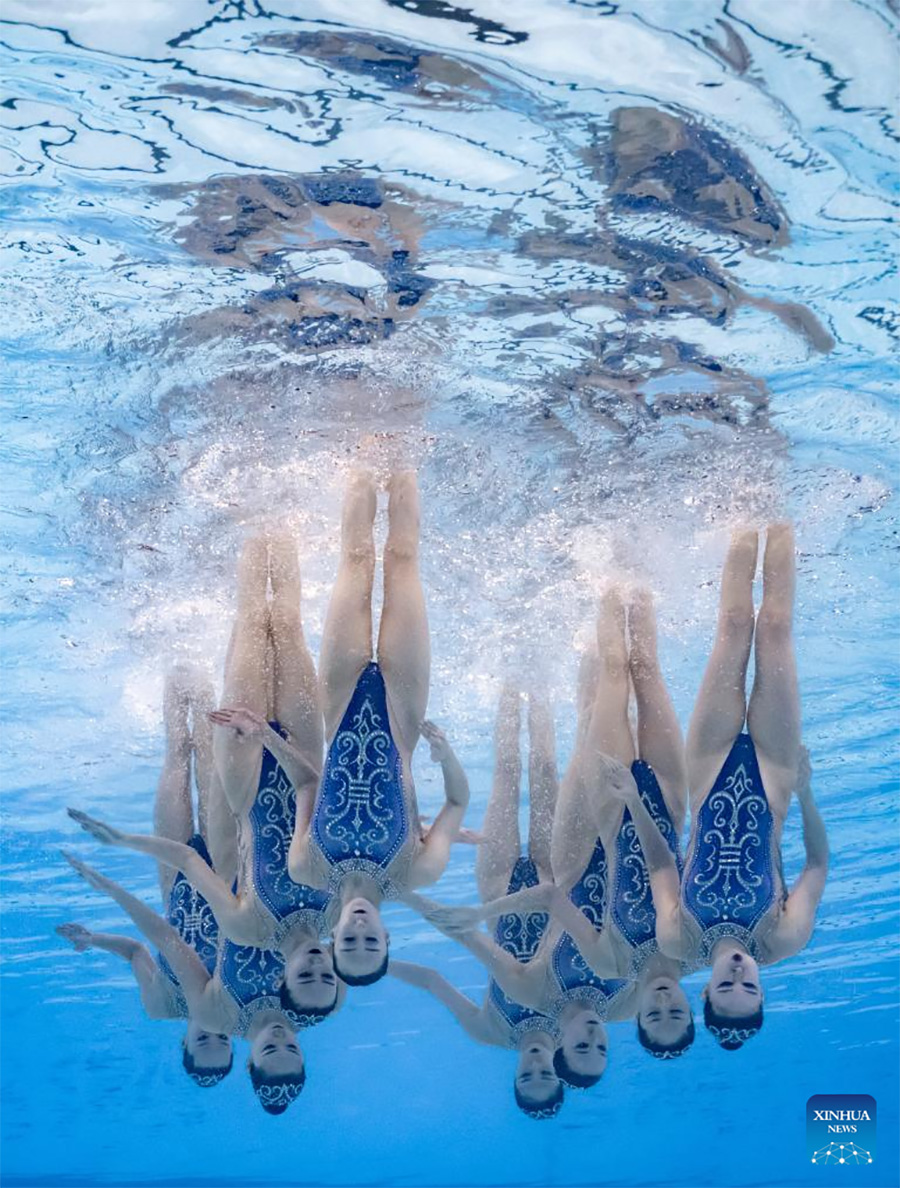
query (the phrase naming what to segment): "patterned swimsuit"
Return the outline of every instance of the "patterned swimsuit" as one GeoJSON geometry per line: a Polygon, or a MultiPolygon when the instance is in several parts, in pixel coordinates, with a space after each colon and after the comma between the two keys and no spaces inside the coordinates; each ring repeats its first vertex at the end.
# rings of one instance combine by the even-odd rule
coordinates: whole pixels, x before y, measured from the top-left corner
{"type": "Polygon", "coordinates": [[[713,787],[699,811],[693,833],[692,846],[682,883],[682,907],[702,928],[698,962],[707,963],[716,941],[729,936],[743,943],[754,958],[760,956],[752,931],[773,905],[778,890],[772,855],[773,818],[761,779],[756,753],[750,734],[739,734],[713,787]]]}
{"type": "MultiPolygon", "coordinates": [[[[594,974],[571,937],[564,932],[555,945],[550,963],[558,992],[552,1013],[556,1018],[568,1002],[579,1001],[593,1006],[602,1020],[607,1018],[610,1003],[630,984],[625,979],[603,979],[594,974]]],[[[608,865],[603,843],[597,839],[590,861],[581,877],[569,893],[569,898],[591,922],[597,931],[602,931],[605,922],[608,884],[608,865]]]]}
{"type": "MultiPolygon", "coordinates": [[[[534,956],[549,921],[547,912],[533,912],[526,915],[510,914],[502,916],[498,921],[495,932],[496,943],[524,964],[534,956]]],[[[509,1044],[513,1047],[517,1046],[523,1035],[529,1031],[537,1030],[554,1032],[554,1025],[550,1019],[538,1012],[514,1002],[502,990],[493,978],[489,987],[489,997],[493,1006],[509,1027],[509,1044]]],[[[520,857],[513,868],[506,893],[512,894],[524,888],[536,886],[540,880],[532,858],[520,857]]]]}
{"type": "Polygon", "coordinates": [[[387,896],[396,892],[388,872],[409,838],[410,826],[404,791],[401,757],[390,732],[385,684],[379,665],[373,662],[364,669],[328,753],[314,810],[310,840],[330,869],[329,890],[336,891],[347,873],[362,872],[373,878],[387,896]]]}
{"type": "MultiPolygon", "coordinates": [[[[178,932],[182,940],[194,950],[207,970],[211,975],[215,967],[219,935],[218,926],[209,903],[202,894],[192,887],[182,872],[178,871],[171,887],[166,912],[166,919],[178,932]]],[[[157,953],[157,964],[172,984],[179,1012],[187,1017],[187,1007],[176,976],[169,963],[162,953],[157,953]]],[[[198,853],[212,869],[212,861],[202,835],[194,834],[187,844],[198,853]]]]}
{"type": "MultiPolygon", "coordinates": [[[[646,861],[631,814],[626,807],[616,841],[616,866],[611,905],[613,922],[624,940],[631,946],[632,952],[630,975],[635,978],[649,956],[656,952],[656,918],[646,861]]],[[[677,834],[656,776],[649,764],[637,759],[630,767],[643,804],[654,820],[675,859],[680,877],[683,866],[677,834]]]]}

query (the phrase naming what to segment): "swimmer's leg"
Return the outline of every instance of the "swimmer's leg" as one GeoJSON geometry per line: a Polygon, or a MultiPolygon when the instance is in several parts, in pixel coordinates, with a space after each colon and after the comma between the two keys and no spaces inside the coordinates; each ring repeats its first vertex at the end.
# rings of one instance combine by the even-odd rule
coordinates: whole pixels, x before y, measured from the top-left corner
{"type": "Polygon", "coordinates": [[[553,820],[559,787],[554,726],[550,707],[546,700],[532,692],[529,696],[528,721],[529,747],[529,853],[536,865],[542,882],[552,880],[551,845],[553,820]]]}
{"type": "Polygon", "coordinates": [[[375,561],[373,527],[376,508],[376,487],[371,473],[357,471],[349,479],[343,505],[339,570],[327,612],[320,654],[319,689],[325,721],[325,737],[330,742],[336,733],[360,675],[372,655],[372,591],[375,561]]]}
{"type": "Polygon", "coordinates": [[[483,841],[477,848],[476,875],[480,898],[484,903],[506,895],[511,873],[521,851],[521,844],[518,817],[521,781],[520,735],[521,713],[520,691],[510,684],[505,684],[501,693],[494,730],[495,756],[492,789],[482,829],[483,841]]]}
{"type": "Polygon", "coordinates": [[[792,625],[795,589],[795,547],[793,530],[790,524],[780,523],[768,527],[763,570],[764,593],[756,625],[755,656],[755,677],[748,710],[748,728],[755,745],[771,807],[784,818],[795,782],[801,735],[801,712],[792,625]]]}
{"type": "Polygon", "coordinates": [[[652,595],[648,589],[639,589],[632,596],[629,608],[630,645],[629,656],[630,671],[637,704],[638,740],[639,757],[653,768],[677,831],[681,831],[685,816],[687,781],[684,747],[680,726],[660,668],[657,650],[657,627],[652,595]]]}
{"type": "Polygon", "coordinates": [[[230,886],[236,874],[237,862],[237,846],[236,823],[225,796],[224,789],[213,759],[213,728],[208,715],[215,707],[215,698],[212,684],[205,680],[199,680],[195,685],[191,697],[195,787],[197,791],[197,830],[206,842],[214,868],[226,884],[230,886]]]}
{"type": "Polygon", "coordinates": [[[419,573],[420,506],[415,472],[408,471],[394,474],[389,482],[389,529],[384,555],[384,602],[377,649],[378,661],[384,674],[391,713],[408,755],[414,750],[427,707],[430,672],[430,644],[425,601],[419,573]]]}
{"type": "MultiPolygon", "coordinates": [[[[268,545],[264,537],[255,537],[246,542],[238,565],[238,605],[227,656],[222,704],[223,708],[244,708],[264,716],[267,712],[268,694],[266,664],[266,653],[269,631],[266,591],[268,575],[268,545]]],[[[235,816],[241,816],[255,799],[263,749],[258,739],[247,738],[230,729],[216,729],[213,733],[213,753],[227,802],[235,816]]]]}
{"type": "MultiPolygon", "coordinates": [[[[191,766],[191,739],[188,722],[189,696],[186,670],[175,666],[167,675],[165,680],[163,709],[166,739],[166,750],[164,763],[157,786],[154,808],[154,831],[159,836],[186,844],[192,835],[194,828],[190,778],[191,766]]],[[[176,873],[172,867],[160,862],[157,866],[163,905],[167,904],[176,873]]]]}
{"type": "Polygon", "coordinates": [[[628,716],[630,690],[628,654],[625,633],[625,610],[620,591],[613,586],[600,599],[596,628],[597,648],[597,671],[590,714],[580,749],[580,760],[585,766],[584,775],[589,778],[590,757],[599,752],[617,760],[629,768],[635,757],[634,741],[628,716]]]}
{"type": "Polygon", "coordinates": [[[691,808],[694,813],[711,788],[737,736],[742,730],[746,713],[745,681],[754,629],[753,583],[757,564],[758,539],[756,530],[744,530],[733,535],[723,570],[716,639],[706,667],[688,730],[687,757],[691,808]]]}
{"type": "Polygon", "coordinates": [[[272,589],[272,600],[270,608],[270,630],[274,653],[274,717],[288,730],[293,744],[315,768],[322,770],[323,724],[319,703],[316,670],[304,636],[300,611],[301,581],[296,542],[291,537],[274,537],[270,543],[270,574],[272,589]]]}

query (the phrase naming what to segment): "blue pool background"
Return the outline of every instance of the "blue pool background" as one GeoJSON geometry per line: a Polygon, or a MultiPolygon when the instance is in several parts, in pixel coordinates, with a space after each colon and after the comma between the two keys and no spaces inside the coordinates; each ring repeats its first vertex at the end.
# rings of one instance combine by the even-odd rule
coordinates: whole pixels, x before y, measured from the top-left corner
{"type": "MultiPolygon", "coordinates": [[[[9,103],[2,110],[5,234],[4,583],[2,1169],[3,1184],[604,1185],[894,1185],[898,1183],[897,545],[895,376],[896,20],[888,6],[862,0],[810,3],[535,0],[519,6],[329,0],[261,7],[226,3],[7,3],[2,38],[9,103]],[[817,928],[806,952],[766,973],[766,1028],[738,1054],[721,1053],[703,1031],[684,1060],[655,1064],[641,1051],[630,1024],[612,1027],[610,1069],[595,1091],[570,1095],[556,1122],[534,1124],[513,1107],[510,1055],[472,1044],[437,1003],[389,979],[354,992],[340,1016],[303,1038],[310,1083],[283,1119],[262,1114],[240,1067],[216,1090],[198,1092],[180,1070],[179,1025],[146,1022],[127,970],[108,956],[71,952],[52,932],[65,919],[115,930],[118,913],[82,886],[57,855],[66,844],[156,904],[152,864],[76,837],[64,809],[72,802],[126,827],[146,829],[161,757],[161,673],[173,656],[205,662],[220,676],[238,545],[247,529],[279,516],[298,532],[304,560],[304,615],[315,650],[334,571],[341,486],[361,434],[384,428],[419,467],[424,501],[423,562],[435,651],[430,714],[449,729],[471,779],[476,824],[490,790],[490,727],[502,673],[539,683],[553,695],[561,764],[571,748],[576,643],[606,574],[642,575],[658,592],[663,664],[685,725],[713,630],[717,576],[730,524],[788,513],[797,521],[799,556],[797,635],[806,738],[834,858],[817,928]],[[722,138],[764,182],[790,231],[776,244],[673,204],[617,203],[606,167],[614,111],[654,107],[722,138]],[[247,177],[317,174],[353,170],[395,186],[400,234],[381,251],[358,229],[266,227],[253,265],[209,246],[216,220],[231,228],[247,177]],[[806,1159],[805,1102],[814,1093],[871,1093],[878,1102],[878,1159],[872,1168],[811,1168],[806,1159]],[[696,294],[652,306],[652,283],[671,244],[732,278],[712,313],[696,294]],[[624,243],[656,246],[632,276],[624,243]],[[290,286],[299,284],[305,315],[281,313],[290,286]],[[813,321],[774,308],[794,301],[813,321]],[[221,198],[221,179],[246,179],[221,198]]],[[[401,907],[390,908],[393,953],[437,967],[478,998],[487,980],[477,963],[401,907]]],[[[448,901],[472,899],[472,850],[460,846],[435,895],[448,901]]],[[[416,754],[417,785],[426,812],[440,795],[428,754],[416,754]]],[[[784,832],[787,876],[800,868],[796,807],[784,832]]],[[[702,976],[688,980],[696,1010],[702,976]]]]}

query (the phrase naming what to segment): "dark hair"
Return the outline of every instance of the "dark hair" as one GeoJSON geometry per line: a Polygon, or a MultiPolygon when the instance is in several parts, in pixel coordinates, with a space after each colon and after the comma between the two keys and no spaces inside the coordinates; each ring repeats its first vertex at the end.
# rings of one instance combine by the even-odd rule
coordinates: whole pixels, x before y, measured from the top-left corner
{"type": "Polygon", "coordinates": [[[302,1006],[294,1000],[286,981],[283,980],[279,989],[279,998],[282,1009],[288,1014],[297,1027],[306,1027],[313,1026],[320,1022],[337,1008],[340,996],[339,987],[335,985],[335,997],[333,1003],[326,1007],[302,1006]]]}
{"type": "Polygon", "coordinates": [[[684,1033],[680,1038],[670,1045],[666,1045],[655,1042],[651,1038],[638,1019],[637,1024],[637,1032],[640,1043],[650,1054],[659,1059],[670,1059],[680,1057],[692,1045],[695,1039],[695,1024],[692,1016],[684,1033]]]}
{"type": "Polygon", "coordinates": [[[251,1060],[248,1065],[251,1081],[255,1092],[264,1110],[269,1113],[275,1115],[283,1113],[302,1091],[306,1081],[305,1064],[297,1074],[270,1076],[261,1071],[251,1060]]]}
{"type": "Polygon", "coordinates": [[[335,971],[343,982],[349,987],[364,986],[372,984],[378,981],[387,973],[389,964],[389,953],[386,953],[382,962],[376,970],[369,974],[355,975],[343,972],[339,967],[337,950],[333,955],[333,962],[335,971]]]}
{"type": "Polygon", "coordinates": [[[725,1016],[717,1013],[707,997],[704,997],[704,1024],[724,1050],[733,1051],[742,1047],[743,1043],[755,1036],[763,1026],[763,1011],[762,1002],[753,1014],[741,1017],[725,1016]]]}
{"type": "Polygon", "coordinates": [[[571,1068],[561,1046],[555,1050],[553,1061],[554,1068],[561,1081],[573,1088],[590,1088],[598,1082],[603,1074],[591,1075],[583,1075],[571,1068]]]}
{"type": "Polygon", "coordinates": [[[564,1099],[564,1087],[562,1081],[560,1081],[554,1094],[543,1103],[533,1102],[524,1097],[516,1085],[514,1091],[516,1105],[527,1115],[536,1120],[548,1119],[556,1116],[561,1109],[564,1099]]]}
{"type": "Polygon", "coordinates": [[[182,1060],[184,1069],[199,1087],[211,1087],[219,1083],[231,1070],[233,1066],[233,1052],[230,1056],[227,1066],[200,1068],[196,1064],[194,1059],[183,1042],[182,1047],[182,1060]]]}

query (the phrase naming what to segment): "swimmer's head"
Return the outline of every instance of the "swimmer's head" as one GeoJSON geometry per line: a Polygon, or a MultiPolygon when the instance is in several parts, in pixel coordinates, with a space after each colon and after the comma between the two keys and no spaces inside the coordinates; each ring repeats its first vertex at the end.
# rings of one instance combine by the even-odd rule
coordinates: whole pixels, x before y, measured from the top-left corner
{"type": "Polygon", "coordinates": [[[561,1040],[554,1056],[554,1067],[559,1077],[565,1084],[575,1088],[589,1088],[601,1078],[607,1066],[608,1037],[603,1023],[592,1007],[584,1007],[561,1025],[561,1040]]]}
{"type": "Polygon", "coordinates": [[[263,1108],[273,1114],[283,1113],[304,1088],[306,1077],[304,1061],[294,1032],[287,1023],[276,1019],[260,1029],[252,1040],[248,1069],[254,1090],[263,1108]]]}
{"type": "Polygon", "coordinates": [[[307,1018],[310,1025],[333,1012],[342,1004],[346,991],[336,975],[331,947],[316,940],[308,940],[297,946],[286,959],[280,994],[282,1008],[307,1018]]]}
{"type": "Polygon", "coordinates": [[[637,1030],[640,1043],[653,1056],[660,1059],[671,1059],[682,1055],[693,1042],[695,1037],[695,1029],[692,1013],[686,995],[676,979],[666,976],[659,976],[648,981],[642,988],[639,994],[637,1016],[637,1030]]]}
{"type": "Polygon", "coordinates": [[[182,1042],[182,1063],[187,1074],[199,1087],[211,1087],[219,1083],[231,1070],[233,1063],[232,1039],[227,1034],[206,1030],[191,1020],[182,1042]]]}
{"type": "Polygon", "coordinates": [[[552,1046],[535,1039],[520,1047],[514,1086],[515,1102],[523,1112],[533,1119],[544,1119],[553,1117],[560,1111],[564,1098],[563,1084],[554,1066],[554,1052],[552,1046]]]}
{"type": "Polygon", "coordinates": [[[344,905],[333,933],[333,964],[338,976],[349,986],[364,986],[376,982],[387,972],[389,935],[381,919],[380,910],[364,897],[357,897],[350,900],[344,905]]]}
{"type": "Polygon", "coordinates": [[[712,967],[710,978],[702,993],[704,1001],[704,1023],[721,1046],[727,1050],[735,1050],[759,1031],[763,1022],[763,997],[757,961],[739,946],[721,945],[712,967]]]}

